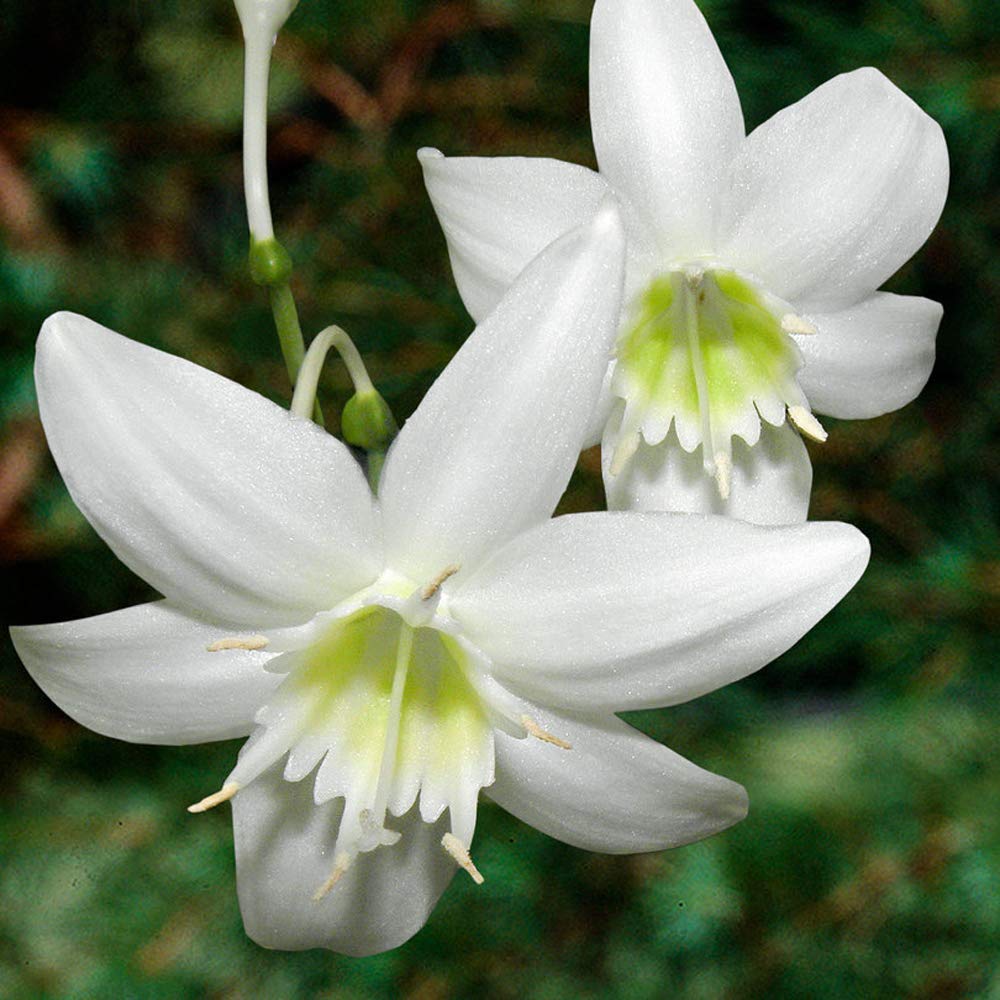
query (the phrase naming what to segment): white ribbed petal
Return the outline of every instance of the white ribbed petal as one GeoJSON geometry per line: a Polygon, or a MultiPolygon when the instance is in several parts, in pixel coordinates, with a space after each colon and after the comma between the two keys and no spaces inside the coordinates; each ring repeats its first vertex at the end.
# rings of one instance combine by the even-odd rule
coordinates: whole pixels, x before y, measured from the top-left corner
{"type": "Polygon", "coordinates": [[[531,706],[525,709],[546,730],[571,744],[570,751],[533,738],[520,740],[505,734],[497,735],[495,784],[486,791],[489,797],[518,818],[553,837],[579,848],[606,853],[630,853],[661,850],[690,843],[718,832],[745,818],[748,798],[741,785],[700,768],[613,716],[593,718],[531,706]]]}
{"type": "Polygon", "coordinates": [[[190,362],[128,340],[81,316],[62,312],[46,320],[39,338],[35,371],[41,414],[49,445],[75,502],[120,559],[169,599],[205,615],[260,628],[300,622],[370,582],[382,567],[371,497],[360,469],[342,444],[307,421],[297,419],[259,395],[190,362]]]}
{"type": "Polygon", "coordinates": [[[196,620],[161,601],[72,622],[10,629],[17,653],[37,684],[64,711],[81,724],[101,734],[132,742],[160,744],[190,744],[245,736],[251,731],[255,711],[266,701],[282,679],[264,668],[272,653],[234,649],[208,653],[206,647],[217,640],[241,635],[222,625],[196,620]]]}
{"type": "Polygon", "coordinates": [[[729,166],[745,135],[740,105],[733,80],[704,18],[691,0],[597,0],[592,18],[590,65],[590,108],[595,149],[602,175],[657,234],[662,251],[676,257],[709,252],[729,166]]]}
{"type": "Polygon", "coordinates": [[[592,217],[609,189],[600,175],[584,167],[550,159],[515,157],[444,157],[438,150],[425,148],[418,153],[427,190],[445,235],[456,284],[469,313],[478,323],[492,310],[523,268],[552,241],[592,217]]]}
{"type": "Polygon", "coordinates": [[[686,701],[752,673],[786,650],[833,607],[856,582],[868,561],[869,545],[863,535],[851,526],[832,522],[767,528],[716,517],[677,514],[595,513],[560,517],[515,539],[479,570],[452,598],[450,609],[468,637],[492,659],[497,676],[520,695],[550,705],[600,711],[663,706],[686,701]]]}
{"type": "Polygon", "coordinates": [[[926,384],[934,363],[936,335],[943,311],[941,305],[928,299],[879,292],[855,306],[835,313],[812,314],[811,319],[819,331],[817,335],[799,338],[799,345],[806,363],[797,378],[816,412],[842,418],[868,418],[892,411],[912,401],[926,384]]]}
{"type": "Polygon", "coordinates": [[[664,441],[653,447],[642,442],[619,476],[610,476],[610,463],[618,433],[615,424],[609,424],[602,453],[602,461],[608,506],[612,510],[667,511],[721,515],[762,525],[794,524],[804,521],[807,516],[812,478],[812,468],[808,453],[799,434],[787,423],[777,427],[762,422],[760,440],[752,448],[737,438],[733,440],[730,496],[722,500],[714,475],[707,472],[701,447],[690,453],[681,448],[673,429],[664,441]]]}
{"type": "Polygon", "coordinates": [[[924,243],[940,216],[948,186],[948,156],[941,128],[877,70],[868,68],[837,76],[751,133],[734,167],[730,235],[719,251],[729,263],[753,273],[774,293],[810,312],[847,307],[875,291],[924,243]]]}
{"type": "Polygon", "coordinates": [[[382,477],[380,491],[390,565],[416,580],[428,580],[453,563],[468,571],[486,552],[527,528],[548,518],[566,486],[599,395],[617,325],[622,284],[624,239],[618,214],[611,204],[602,208],[595,220],[556,241],[522,273],[500,304],[471,335],[401,431],[388,456],[382,477]]]}
{"type": "Polygon", "coordinates": [[[310,782],[284,782],[279,764],[240,791],[233,800],[233,819],[239,902],[247,934],[262,947],[291,950],[321,947],[352,956],[370,955],[400,946],[421,928],[457,869],[440,845],[447,828],[446,820],[433,825],[423,824],[416,809],[391,824],[401,835],[398,843],[359,855],[341,880],[318,902],[311,898],[335,868],[334,848],[343,807],[341,799],[315,805],[310,782]]]}

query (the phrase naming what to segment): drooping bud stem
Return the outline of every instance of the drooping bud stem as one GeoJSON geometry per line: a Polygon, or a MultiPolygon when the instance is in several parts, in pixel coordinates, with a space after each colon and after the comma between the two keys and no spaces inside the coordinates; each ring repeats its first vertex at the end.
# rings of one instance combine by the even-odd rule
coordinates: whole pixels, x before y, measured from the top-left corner
{"type": "Polygon", "coordinates": [[[350,338],[343,329],[333,324],[319,333],[312,342],[306,354],[297,378],[290,412],[298,416],[308,418],[316,397],[319,379],[326,356],[331,347],[336,348],[342,359],[352,380],[356,393],[375,393],[374,388],[360,355],[350,338]]]}
{"type": "Polygon", "coordinates": [[[342,328],[333,325],[323,330],[312,342],[301,366],[295,387],[291,410],[296,416],[307,417],[314,409],[320,373],[327,354],[331,347],[337,350],[351,378],[355,392],[345,405],[342,416],[342,432],[346,443],[368,452],[369,482],[376,488],[385,453],[398,432],[398,426],[389,406],[373,385],[360,354],[351,339],[342,328]]]}

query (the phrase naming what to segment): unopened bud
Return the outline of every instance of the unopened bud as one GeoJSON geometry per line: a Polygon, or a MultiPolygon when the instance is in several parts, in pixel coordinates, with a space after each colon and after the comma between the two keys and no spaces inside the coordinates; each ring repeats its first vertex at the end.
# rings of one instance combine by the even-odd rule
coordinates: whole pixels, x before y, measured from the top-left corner
{"type": "Polygon", "coordinates": [[[249,256],[249,266],[251,277],[256,284],[268,287],[277,287],[287,283],[291,274],[293,266],[290,256],[280,243],[274,237],[264,240],[252,240],[249,256]]]}
{"type": "Polygon", "coordinates": [[[389,406],[381,395],[375,389],[356,393],[350,398],[344,407],[341,420],[341,427],[344,439],[350,445],[369,451],[384,451],[398,433],[398,427],[389,406]]]}

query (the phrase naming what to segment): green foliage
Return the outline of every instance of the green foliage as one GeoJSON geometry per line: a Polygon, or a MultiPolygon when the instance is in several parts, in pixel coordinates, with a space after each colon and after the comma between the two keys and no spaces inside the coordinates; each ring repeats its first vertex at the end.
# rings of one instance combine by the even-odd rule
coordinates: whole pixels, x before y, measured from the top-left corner
{"type": "MultiPolygon", "coordinates": [[[[937,367],[921,399],[898,413],[868,422],[830,423],[830,442],[811,448],[816,467],[813,517],[855,522],[873,539],[872,567],[852,594],[789,654],[750,680],[671,711],[638,713],[632,721],[687,756],[748,786],[751,817],[716,839],[656,857],[599,857],[551,841],[486,805],[474,850],[486,886],[458,878],[426,928],[399,951],[367,960],[262,951],[243,937],[234,891],[229,823],[223,810],[195,819],[183,811],[227,774],[238,746],[139,748],[90,735],[65,718],[35,689],[5,641],[0,662],[0,995],[7,997],[496,997],[500,998],[998,997],[1000,846],[997,747],[998,492],[996,323],[1000,266],[995,250],[1000,126],[992,0],[707,0],[703,5],[738,82],[750,128],[837,72],[877,64],[944,125],[954,166],[951,195],[939,230],[891,286],[945,303],[937,367]]],[[[119,565],[75,510],[44,448],[30,381],[34,338],[44,316],[65,307],[221,372],[286,404],[290,395],[264,292],[248,277],[240,152],[239,26],[225,0],[74,4],[4,0],[0,41],[0,324],[3,330],[0,526],[8,622],[31,623],[91,615],[151,598],[148,589],[119,565]]],[[[336,321],[352,335],[393,412],[405,418],[472,327],[451,282],[444,244],[421,184],[415,149],[434,144],[451,153],[548,155],[593,164],[586,110],[588,0],[302,0],[276,47],[271,150],[275,227],[296,265],[292,281],[308,334],[336,321]]],[[[562,509],[600,507],[599,461],[586,453],[562,509]]],[[[329,365],[321,393],[342,405],[352,391],[341,366],[329,365]]]]}

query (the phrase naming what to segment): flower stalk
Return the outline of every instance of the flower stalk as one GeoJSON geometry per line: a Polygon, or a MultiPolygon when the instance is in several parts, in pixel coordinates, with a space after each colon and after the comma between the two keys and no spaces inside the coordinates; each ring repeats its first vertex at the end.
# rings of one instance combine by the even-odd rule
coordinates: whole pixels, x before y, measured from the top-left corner
{"type": "MultiPolygon", "coordinates": [[[[243,160],[245,196],[250,237],[249,270],[255,283],[267,288],[281,351],[291,383],[295,386],[305,355],[305,345],[290,282],[293,265],[289,254],[275,237],[270,205],[267,166],[267,126],[268,94],[271,54],[277,34],[296,5],[297,0],[235,0],[245,42],[243,160]]],[[[322,414],[317,404],[313,408],[313,419],[322,426],[322,414]]]]}

